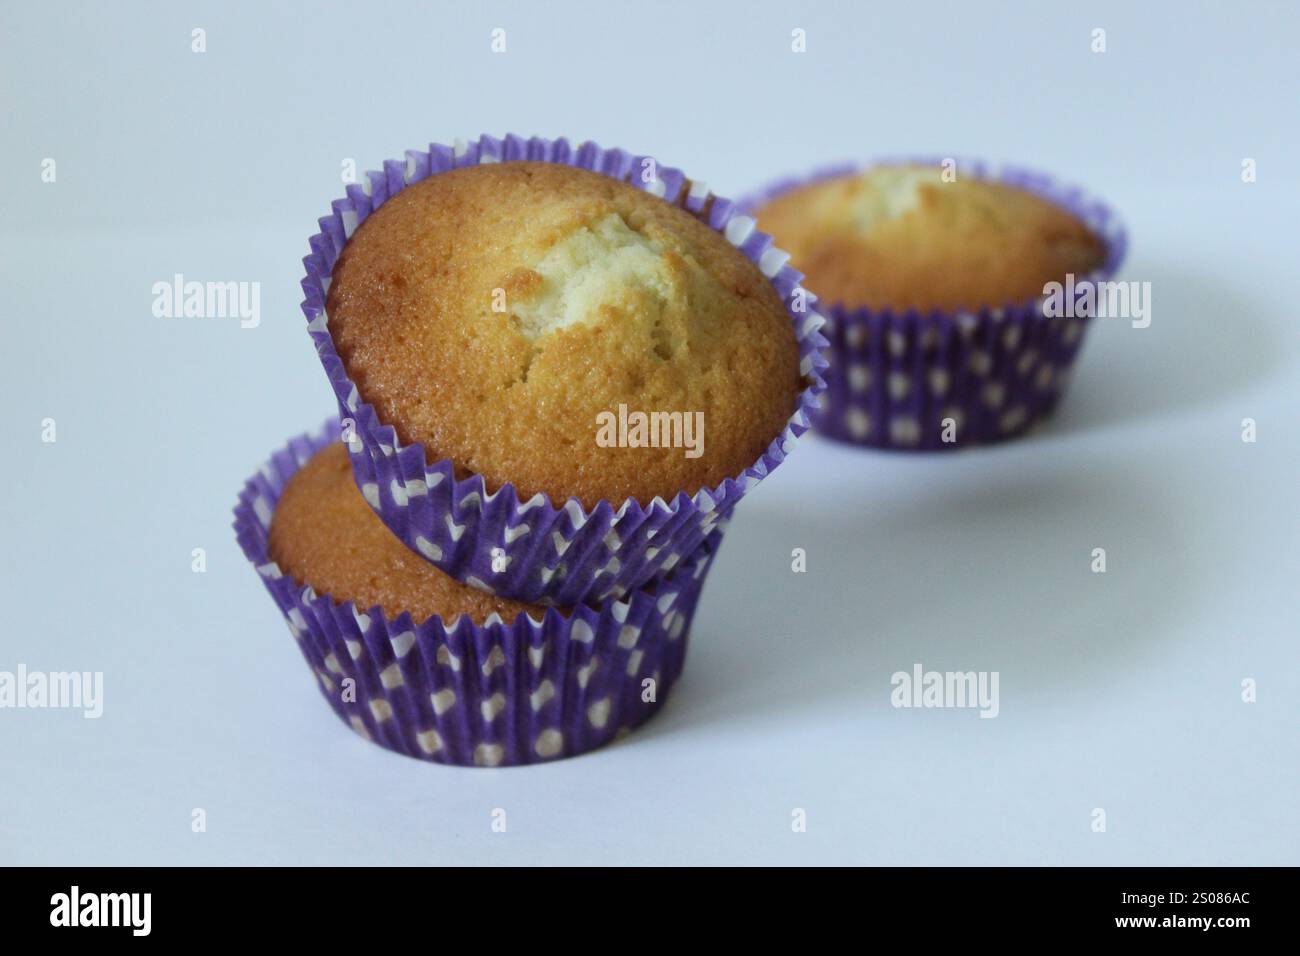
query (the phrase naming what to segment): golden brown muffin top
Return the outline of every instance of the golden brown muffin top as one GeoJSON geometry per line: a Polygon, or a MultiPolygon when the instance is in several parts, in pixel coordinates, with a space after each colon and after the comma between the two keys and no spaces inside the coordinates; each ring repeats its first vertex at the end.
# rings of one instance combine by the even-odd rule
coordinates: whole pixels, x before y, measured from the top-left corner
{"type": "Polygon", "coordinates": [[[785,427],[802,388],[794,327],[776,291],[747,257],[687,211],[614,178],[558,164],[511,162],[454,169],[411,185],[388,200],[359,227],[336,262],[326,302],[330,334],[360,394],[405,443],[422,442],[429,462],[450,458],[460,477],[479,472],[491,491],[510,481],[524,499],[542,491],[557,506],[573,495],[589,508],[603,498],[617,505],[630,497],[644,503],[717,485],[753,464],[785,427]],[[688,458],[683,447],[604,447],[596,441],[622,404],[627,412],[704,413],[702,455],[688,458]]]}
{"type": "Polygon", "coordinates": [[[1045,283],[1063,280],[1069,272],[1081,277],[1103,264],[1105,251],[1102,241],[1071,213],[1027,191],[996,182],[961,177],[944,183],[939,167],[879,166],[866,171],[804,185],[778,196],[756,213],[757,222],[792,258],[792,265],[805,273],[809,287],[823,301],[858,306],[954,310],[1022,303],[1043,294],[1045,283]]]}
{"type": "Polygon", "coordinates": [[[345,446],[334,443],[318,453],[289,479],[275,509],[269,533],[268,552],[284,574],[339,602],[352,600],[362,611],[379,604],[390,620],[406,610],[418,624],[436,613],[449,625],[463,612],[479,625],[494,611],[509,624],[523,611],[540,621],[546,609],[496,596],[458,582],[406,547],[377,517],[357,489],[345,446]]]}

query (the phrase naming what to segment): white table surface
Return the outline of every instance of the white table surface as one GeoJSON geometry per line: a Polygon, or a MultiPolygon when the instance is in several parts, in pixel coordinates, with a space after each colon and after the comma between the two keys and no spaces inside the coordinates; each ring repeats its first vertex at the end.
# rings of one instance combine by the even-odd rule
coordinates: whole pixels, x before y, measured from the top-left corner
{"type": "Polygon", "coordinates": [[[1296,864],[1300,695],[1296,480],[1300,465],[1297,243],[1296,11],[1278,3],[1163,10],[1106,4],[1086,15],[1019,4],[988,10],[737,3],[716,9],[494,4],[417,8],[385,18],[356,6],[153,6],[128,17],[101,5],[7,5],[0,14],[6,111],[0,227],[5,411],[0,667],[104,672],[104,716],[57,710],[0,710],[0,863],[759,863],[1296,864]],[[1134,239],[1124,277],[1153,283],[1152,327],[1096,322],[1069,395],[1053,423],[1030,438],[994,449],[939,456],[880,455],[811,438],[741,505],[703,595],[685,675],[660,717],[621,743],[586,757],[523,770],[466,770],[422,764],[362,742],[333,717],[230,532],[230,509],[245,477],[289,435],[318,425],[331,400],[298,311],[300,258],[349,156],[366,169],[409,146],[483,131],[564,134],[653,153],[733,195],[774,175],[844,158],[910,150],[1020,160],[1083,182],[1122,209],[1134,239]],[[261,324],[153,318],[150,287],[174,275],[262,282],[261,324]],[[891,708],[889,675],[912,667],[1000,672],[1001,714],[891,708]],[[507,29],[507,54],[489,53],[492,28],[507,29]],[[807,549],[808,573],[790,572],[792,548],[807,549]],[[1105,55],[1087,49],[1096,26],[1108,29],[1105,55]],[[808,53],[789,52],[794,27],[808,31],[808,53]],[[1093,547],[1107,549],[1107,574],[1089,570],[1093,547]],[[193,27],[207,29],[207,53],[189,51],[193,27]],[[1257,160],[1258,182],[1240,182],[1244,157],[1257,160]],[[57,443],[40,442],[44,417],[57,420],[57,443]],[[207,549],[207,573],[191,573],[194,547],[207,549]],[[57,160],[57,182],[40,182],[44,157],[57,160]],[[1257,703],[1241,701],[1242,679],[1257,681],[1257,703]],[[791,832],[793,809],[807,811],[807,833],[791,832]],[[491,832],[493,809],[507,810],[507,832],[491,832]],[[191,832],[192,809],[206,810],[207,832],[191,832]],[[1091,832],[1092,809],[1106,810],[1107,832],[1091,832]],[[1258,441],[1240,440],[1245,417],[1257,420],[1258,441]]]}

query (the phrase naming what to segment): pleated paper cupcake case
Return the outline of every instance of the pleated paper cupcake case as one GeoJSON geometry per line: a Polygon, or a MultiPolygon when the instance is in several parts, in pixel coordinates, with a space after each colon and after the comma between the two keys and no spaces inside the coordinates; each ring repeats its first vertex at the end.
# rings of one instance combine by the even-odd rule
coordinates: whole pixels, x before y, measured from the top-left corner
{"type": "Polygon", "coordinates": [[[651,159],[586,143],[574,149],[567,141],[509,136],[502,140],[487,137],[456,147],[432,145],[427,152],[407,151],[405,162],[394,160],[347,190],[347,198],[333,203],[333,214],[320,220],[321,232],[312,237],[303,286],[308,327],[351,432],[349,445],[356,477],[369,504],[401,540],[449,575],[484,590],[532,603],[565,605],[616,598],[632,592],[695,552],[745,493],[783,461],[795,439],[806,430],[824,385],[823,322],[783,253],[727,200],[715,196],[677,170],[655,164],[656,175],[647,183],[640,175],[651,159]],[[800,347],[802,373],[808,382],[786,427],[754,465],[716,487],[649,502],[602,502],[590,510],[572,498],[558,507],[540,493],[523,501],[510,483],[490,492],[479,474],[457,480],[450,460],[428,463],[422,444],[402,445],[396,433],[359,394],[330,338],[324,306],[333,265],[350,235],[376,207],[405,186],[452,168],[512,160],[557,162],[605,173],[678,204],[723,234],[767,276],[788,308],[800,347]]]}
{"type": "MultiPolygon", "coordinates": [[[[948,450],[999,441],[1020,434],[1047,417],[1065,392],[1091,319],[1085,316],[1046,317],[1041,298],[1029,302],[957,312],[875,309],[819,300],[818,307],[825,316],[830,359],[823,405],[813,417],[815,430],[848,443],[901,450],[948,450]]],[[[999,181],[1033,192],[1074,214],[1097,233],[1108,249],[1104,265],[1075,283],[1107,281],[1115,274],[1127,250],[1127,232],[1116,213],[1078,187],[1063,185],[1044,174],[1020,168],[958,159],[957,175],[999,181]]],[[[874,166],[898,164],[939,165],[941,159],[908,157],[829,167],[804,177],[783,179],[742,200],[740,207],[749,212],[793,188],[874,166]]]]}
{"type": "Polygon", "coordinates": [[[645,722],[663,703],[683,667],[690,624],[705,577],[721,540],[721,529],[664,579],[622,601],[573,609],[567,617],[551,607],[538,622],[525,614],[508,623],[494,614],[480,627],[463,615],[447,627],[437,616],[416,624],[408,613],[389,620],[378,606],[364,611],[298,585],[282,573],[267,554],[267,534],[280,493],[293,473],[338,434],[335,422],[316,435],[295,438],[246,484],[234,513],[238,541],[274,600],[332,709],[354,732],[387,748],[420,759],[460,765],[508,766],[572,756],[598,747],[645,722]]]}

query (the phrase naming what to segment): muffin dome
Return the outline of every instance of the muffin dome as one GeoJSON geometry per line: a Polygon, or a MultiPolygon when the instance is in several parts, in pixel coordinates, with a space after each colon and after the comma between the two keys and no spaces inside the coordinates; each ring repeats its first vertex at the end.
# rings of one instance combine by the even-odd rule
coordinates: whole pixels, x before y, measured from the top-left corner
{"type": "Polygon", "coordinates": [[[407,548],[384,526],[356,488],[346,447],[336,442],[313,456],[287,483],[272,516],[267,553],[286,575],[340,602],[351,600],[362,610],[378,604],[390,619],[409,611],[417,624],[436,614],[449,624],[464,613],[479,625],[493,612],[509,623],[526,611],[539,621],[547,609],[502,598],[459,583],[407,548]]]}
{"type": "Polygon", "coordinates": [[[810,288],[824,301],[881,309],[956,310],[1021,303],[1042,295],[1045,283],[1062,280],[1069,272],[1081,278],[1103,264],[1106,251],[1103,242],[1072,214],[1029,192],[997,182],[964,177],[945,183],[937,166],[879,166],[860,173],[810,183],[781,194],[756,212],[759,227],[772,234],[780,247],[791,254],[793,264],[806,274],[810,288]]]}
{"type": "Polygon", "coordinates": [[[574,496],[590,509],[600,500],[648,502],[717,485],[753,464],[786,426],[803,386],[794,327],[777,293],[754,265],[722,236],[682,209],[614,178],[559,164],[517,161],[458,168],[412,184],[389,199],[355,231],[334,267],[326,304],[330,335],[358,392],[405,443],[421,442],[429,462],[450,458],[460,477],[481,473],[491,492],[509,481],[524,499],[541,492],[557,505],[574,496]],[[608,425],[622,413],[632,423],[636,414],[678,413],[680,422],[703,413],[703,440],[697,457],[689,447],[652,447],[648,435],[608,425]]]}

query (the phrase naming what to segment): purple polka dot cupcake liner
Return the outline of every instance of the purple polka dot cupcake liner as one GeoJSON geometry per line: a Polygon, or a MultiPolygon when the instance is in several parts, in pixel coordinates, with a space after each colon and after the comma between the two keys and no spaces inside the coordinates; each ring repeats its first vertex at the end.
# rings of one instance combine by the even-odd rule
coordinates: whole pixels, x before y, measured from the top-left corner
{"type": "Polygon", "coordinates": [[[270,522],[282,491],[293,474],[340,433],[338,422],[330,422],[319,434],[295,437],[246,483],[233,513],[238,542],[279,608],[324,697],[343,723],[369,741],[418,759],[465,766],[522,765],[577,755],[601,746],[645,722],[661,707],[683,668],[690,625],[704,580],[721,540],[721,527],[662,579],[620,600],[573,608],[565,614],[551,607],[538,619],[523,613],[512,622],[493,614],[480,626],[464,614],[449,623],[436,616],[417,624],[408,612],[389,619],[378,606],[365,610],[296,584],[269,558],[267,545],[270,522]]]}
{"type": "Polygon", "coordinates": [[[333,203],[331,214],[319,220],[320,232],[311,238],[302,284],[308,328],[340,405],[356,479],[366,500],[397,537],[437,567],[461,582],[524,602],[565,606],[626,596],[694,554],[743,495],[783,461],[797,437],[807,429],[824,385],[826,339],[819,333],[824,321],[783,253],[731,201],[712,195],[703,185],[646,157],[588,142],[574,148],[566,139],[523,138],[513,135],[451,146],[431,145],[427,151],[408,151],[404,160],[389,160],[333,203]],[[429,461],[422,443],[402,444],[391,424],[383,422],[350,379],[329,333],[325,305],[332,269],[349,237],[373,210],[408,185],[455,168],[514,160],[560,163],[609,175],[678,205],[722,234],[760,268],[787,306],[800,348],[801,369],[806,385],[785,428],[754,464],[715,487],[679,493],[670,500],[601,502],[589,510],[573,497],[558,505],[541,493],[524,499],[509,482],[491,491],[480,474],[457,480],[451,460],[429,461]]]}
{"type": "MultiPolygon", "coordinates": [[[[1082,309],[1063,309],[1066,315],[1047,315],[1044,296],[1030,301],[970,310],[932,311],[877,309],[818,301],[818,308],[827,319],[823,330],[830,344],[827,388],[813,420],[816,431],[843,442],[884,449],[947,450],[992,443],[1019,435],[1046,418],[1064,394],[1091,320],[1082,309]]],[[[1105,263],[1088,275],[1076,277],[1076,303],[1085,284],[1106,281],[1115,274],[1125,254],[1128,236],[1118,216],[1106,205],[1075,186],[1061,184],[1048,175],[1021,168],[958,159],[958,175],[1000,182],[1032,192],[1072,213],[1096,233],[1106,246],[1105,263]]],[[[939,158],[894,158],[824,169],[807,176],[783,179],[740,201],[741,208],[749,212],[795,187],[857,172],[876,165],[910,164],[939,166],[939,158]]]]}

